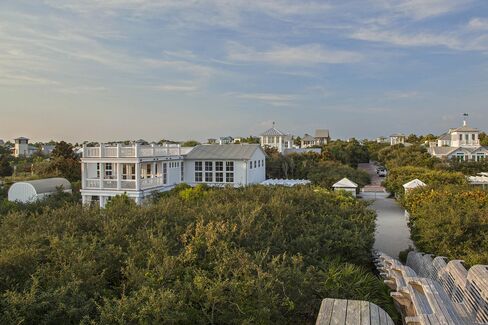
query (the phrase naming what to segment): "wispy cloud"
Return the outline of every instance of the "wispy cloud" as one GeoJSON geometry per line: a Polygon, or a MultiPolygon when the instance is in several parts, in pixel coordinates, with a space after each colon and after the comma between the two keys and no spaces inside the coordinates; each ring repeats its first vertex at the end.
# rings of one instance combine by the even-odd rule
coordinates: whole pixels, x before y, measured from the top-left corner
{"type": "Polygon", "coordinates": [[[181,84],[162,84],[152,87],[153,89],[165,92],[194,92],[198,90],[198,86],[188,83],[183,83],[181,84]]]}
{"type": "Polygon", "coordinates": [[[472,1],[470,0],[461,1],[457,0],[381,0],[375,2],[385,9],[394,14],[406,16],[418,20],[447,14],[458,10],[458,9],[467,7],[472,1]]]}
{"type": "Polygon", "coordinates": [[[299,46],[278,45],[266,50],[257,50],[253,48],[242,45],[236,42],[228,42],[228,56],[230,60],[245,62],[258,62],[270,64],[285,65],[303,65],[303,66],[319,64],[336,64],[357,62],[363,58],[361,54],[349,51],[327,49],[319,44],[311,44],[299,46]]]}
{"type": "Polygon", "coordinates": [[[477,17],[479,18],[474,18],[470,20],[468,24],[468,28],[472,30],[482,30],[480,31],[488,30],[488,18],[481,18],[477,17]]]}
{"type": "Polygon", "coordinates": [[[226,95],[228,96],[246,100],[263,102],[270,105],[275,106],[289,106],[293,104],[297,99],[297,95],[282,94],[276,93],[230,93],[226,95]]]}

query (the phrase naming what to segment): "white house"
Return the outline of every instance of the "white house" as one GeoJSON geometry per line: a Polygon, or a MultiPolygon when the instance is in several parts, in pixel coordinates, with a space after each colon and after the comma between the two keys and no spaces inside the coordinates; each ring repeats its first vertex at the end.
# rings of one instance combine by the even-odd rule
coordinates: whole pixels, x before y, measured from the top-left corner
{"type": "Polygon", "coordinates": [[[305,134],[301,140],[301,147],[304,148],[309,148],[315,145],[315,137],[312,136],[308,134],[305,134]]]}
{"type": "Polygon", "coordinates": [[[395,134],[390,135],[390,145],[393,145],[391,146],[398,144],[405,144],[406,140],[406,135],[399,133],[395,134]]]}
{"type": "Polygon", "coordinates": [[[199,145],[193,148],[182,148],[178,145],[141,145],[137,143],[127,146],[123,146],[119,144],[112,146],[102,145],[95,147],[84,147],[82,162],[82,187],[81,191],[83,203],[97,202],[102,208],[110,198],[124,193],[139,203],[156,192],[166,191],[183,182],[192,185],[203,183],[213,186],[242,186],[259,183],[265,180],[265,154],[259,145],[238,144],[212,145],[199,145]]]}
{"type": "Polygon", "coordinates": [[[488,157],[488,147],[480,146],[479,136],[480,130],[468,126],[466,120],[465,120],[462,127],[451,129],[439,137],[436,143],[432,143],[428,149],[429,153],[434,156],[443,159],[456,159],[462,161],[466,161],[470,160],[475,161],[479,161],[488,157]]]}
{"type": "Polygon", "coordinates": [[[55,193],[59,190],[69,193],[71,193],[71,185],[69,181],[63,178],[47,178],[49,179],[44,179],[29,181],[17,182],[12,185],[9,189],[8,194],[8,201],[15,201],[25,203],[33,202],[44,198],[55,193]]]}
{"type": "Polygon", "coordinates": [[[219,144],[221,145],[225,144],[229,144],[234,143],[234,138],[230,136],[226,136],[224,137],[220,137],[218,141],[219,144]]]}
{"type": "Polygon", "coordinates": [[[191,185],[195,185],[199,183],[205,183],[212,186],[223,186],[228,185],[236,187],[262,183],[266,178],[265,173],[265,154],[262,148],[257,144],[228,144],[226,145],[203,145],[197,146],[184,157],[185,167],[185,176],[184,181],[191,185]]]}
{"type": "Polygon", "coordinates": [[[26,157],[30,156],[29,145],[29,139],[25,137],[21,137],[14,139],[15,144],[14,147],[14,157],[18,157],[22,156],[26,157]]]}
{"type": "Polygon", "coordinates": [[[330,133],[328,129],[317,129],[315,132],[315,137],[314,145],[317,146],[321,146],[326,145],[329,143],[330,139],[330,133]]]}
{"type": "Polygon", "coordinates": [[[260,135],[260,143],[263,148],[277,148],[278,152],[283,153],[285,149],[293,148],[293,141],[292,136],[281,131],[275,128],[273,122],[273,127],[267,130],[260,135]]]}
{"type": "Polygon", "coordinates": [[[335,183],[332,187],[333,187],[334,191],[338,191],[340,190],[344,191],[349,192],[355,197],[356,197],[357,190],[358,186],[359,185],[354,182],[353,182],[347,178],[344,178],[339,181],[335,183]]]}

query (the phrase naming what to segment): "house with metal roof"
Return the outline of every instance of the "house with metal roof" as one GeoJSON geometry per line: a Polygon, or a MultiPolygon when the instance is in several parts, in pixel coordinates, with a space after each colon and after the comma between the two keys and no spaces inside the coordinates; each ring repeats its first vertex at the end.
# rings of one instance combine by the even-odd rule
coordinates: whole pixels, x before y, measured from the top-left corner
{"type": "Polygon", "coordinates": [[[183,148],[176,144],[154,145],[142,145],[137,143],[128,146],[120,144],[114,145],[101,145],[83,148],[82,165],[82,186],[81,191],[83,204],[89,204],[94,203],[104,207],[111,197],[124,193],[139,204],[154,193],[168,191],[178,184],[185,183],[192,185],[205,184],[212,186],[230,186],[237,187],[260,183],[265,180],[265,173],[266,167],[265,154],[261,146],[257,144],[213,144],[199,145],[192,148],[183,148]]]}
{"type": "Polygon", "coordinates": [[[314,137],[309,134],[306,134],[302,137],[301,142],[301,148],[309,148],[315,146],[315,137],[314,137]]]}
{"type": "Polygon", "coordinates": [[[314,145],[316,146],[320,146],[327,145],[330,141],[330,133],[328,129],[317,129],[315,132],[315,140],[314,145]]]}
{"type": "Polygon", "coordinates": [[[283,132],[275,128],[275,124],[273,121],[273,127],[267,130],[260,135],[260,143],[263,148],[274,148],[278,150],[278,152],[283,153],[285,149],[293,148],[293,139],[292,135],[283,132]]]}
{"type": "Polygon", "coordinates": [[[475,161],[479,161],[488,158],[488,147],[480,146],[479,135],[480,131],[479,129],[468,126],[465,119],[462,127],[450,129],[439,137],[436,142],[431,143],[428,149],[429,153],[434,156],[443,159],[456,159],[462,161],[466,161],[470,160],[475,161]]]}
{"type": "Polygon", "coordinates": [[[45,179],[17,182],[12,185],[9,189],[8,194],[8,200],[15,202],[28,203],[43,199],[50,195],[57,193],[59,191],[63,191],[71,194],[71,183],[67,180],[63,178],[49,178],[45,179]]]}

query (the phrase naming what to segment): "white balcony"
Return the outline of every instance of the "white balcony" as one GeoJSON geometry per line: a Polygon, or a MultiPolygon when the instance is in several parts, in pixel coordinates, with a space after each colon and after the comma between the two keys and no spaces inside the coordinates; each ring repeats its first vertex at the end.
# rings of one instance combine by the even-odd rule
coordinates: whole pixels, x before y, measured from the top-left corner
{"type": "Polygon", "coordinates": [[[149,188],[162,186],[164,185],[163,178],[161,177],[153,177],[155,178],[151,178],[141,179],[140,186],[141,184],[141,189],[145,189],[149,188]]]}
{"type": "Polygon", "coordinates": [[[137,158],[150,157],[173,156],[177,156],[182,154],[180,144],[152,145],[142,145],[136,144],[129,146],[124,146],[120,145],[112,146],[101,144],[100,146],[94,147],[83,147],[83,158],[137,158]]]}
{"type": "MultiPolygon", "coordinates": [[[[93,189],[100,190],[98,189],[111,190],[136,190],[136,180],[120,180],[120,189],[117,183],[118,183],[116,179],[102,179],[97,178],[95,179],[86,179],[84,189],[93,189]],[[102,182],[102,184],[99,183],[102,182]]],[[[142,185],[142,179],[141,182],[142,185]]]]}

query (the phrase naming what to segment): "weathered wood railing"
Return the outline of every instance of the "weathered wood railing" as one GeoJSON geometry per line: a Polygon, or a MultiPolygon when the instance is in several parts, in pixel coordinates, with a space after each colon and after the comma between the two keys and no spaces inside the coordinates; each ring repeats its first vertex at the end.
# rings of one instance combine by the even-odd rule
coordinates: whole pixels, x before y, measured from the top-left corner
{"type": "Polygon", "coordinates": [[[443,257],[434,258],[430,255],[414,252],[409,253],[406,266],[385,254],[378,252],[375,259],[375,263],[386,284],[393,290],[391,294],[405,317],[405,324],[488,324],[488,267],[480,265],[474,266],[468,272],[459,260],[449,262],[443,257]]]}

